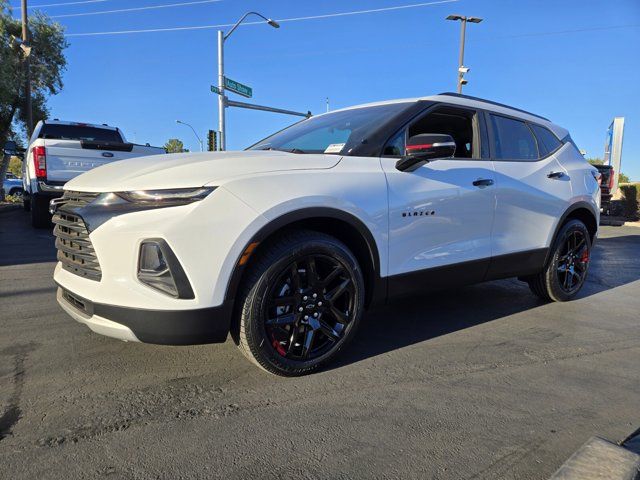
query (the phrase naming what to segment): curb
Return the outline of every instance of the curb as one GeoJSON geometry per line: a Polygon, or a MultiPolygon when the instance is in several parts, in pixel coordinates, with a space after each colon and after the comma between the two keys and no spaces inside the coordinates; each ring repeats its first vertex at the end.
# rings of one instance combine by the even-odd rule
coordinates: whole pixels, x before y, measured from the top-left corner
{"type": "Polygon", "coordinates": [[[549,480],[589,480],[593,479],[624,480],[640,480],[640,456],[620,446],[598,437],[592,437],[565,462],[549,480]]]}

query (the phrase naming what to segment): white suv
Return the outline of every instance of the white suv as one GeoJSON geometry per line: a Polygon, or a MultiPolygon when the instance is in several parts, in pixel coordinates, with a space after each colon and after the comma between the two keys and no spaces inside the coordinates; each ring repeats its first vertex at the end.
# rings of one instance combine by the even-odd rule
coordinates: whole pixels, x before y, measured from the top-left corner
{"type": "Polygon", "coordinates": [[[599,222],[599,188],[596,170],[583,159],[566,130],[542,117],[490,101],[449,93],[428,97],[371,104],[335,111],[307,119],[275,134],[240,152],[197,153],[166,155],[161,163],[152,156],[112,163],[79,176],[66,184],[62,203],[53,205],[58,262],[55,272],[60,305],[73,317],[96,332],[125,340],[177,345],[223,342],[229,333],[247,356],[266,371],[286,376],[311,372],[334,357],[354,335],[365,309],[390,297],[514,276],[527,282],[535,294],[549,300],[564,301],[573,298],[584,283],[599,222]]]}

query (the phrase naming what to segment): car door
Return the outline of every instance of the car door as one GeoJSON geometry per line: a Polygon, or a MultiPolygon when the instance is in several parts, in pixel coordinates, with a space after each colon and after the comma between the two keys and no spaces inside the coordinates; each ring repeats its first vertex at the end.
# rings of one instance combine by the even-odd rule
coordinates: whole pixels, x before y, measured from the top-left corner
{"type": "Polygon", "coordinates": [[[549,130],[542,126],[532,124],[521,119],[501,114],[486,112],[486,118],[490,137],[491,155],[496,175],[495,181],[496,211],[493,236],[493,260],[488,277],[520,275],[537,270],[544,262],[551,237],[558,220],[566,209],[571,196],[571,185],[568,173],[558,161],[555,154],[563,145],[549,130]]]}
{"type": "Polygon", "coordinates": [[[441,287],[481,281],[487,269],[491,252],[491,236],[494,213],[494,172],[487,150],[482,148],[481,135],[485,128],[482,117],[474,110],[439,105],[431,108],[422,116],[402,129],[386,144],[380,161],[387,180],[389,209],[389,295],[404,294],[430,287],[441,287]],[[400,171],[395,167],[408,137],[420,133],[439,133],[452,134],[456,143],[456,157],[428,162],[413,171],[400,171]],[[434,120],[431,116],[441,115],[442,119],[434,120]],[[465,118],[469,123],[465,126],[465,118]]]}

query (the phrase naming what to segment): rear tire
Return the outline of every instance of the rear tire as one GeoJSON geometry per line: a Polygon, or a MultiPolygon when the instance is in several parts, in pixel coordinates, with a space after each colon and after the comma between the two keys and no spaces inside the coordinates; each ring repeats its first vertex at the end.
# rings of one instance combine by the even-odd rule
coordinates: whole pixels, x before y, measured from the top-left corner
{"type": "Polygon", "coordinates": [[[239,328],[237,332],[238,346],[246,357],[267,372],[284,376],[297,376],[313,372],[333,359],[354,336],[361,318],[364,305],[364,280],[356,258],[344,244],[331,236],[311,231],[294,231],[282,235],[263,245],[246,275],[239,297],[239,328]]]}
{"type": "Polygon", "coordinates": [[[544,300],[560,302],[571,300],[576,296],[586,281],[591,252],[591,237],[585,225],[580,220],[572,219],[567,222],[560,230],[549,254],[550,255],[544,270],[540,273],[526,278],[528,285],[533,293],[544,300]]]}
{"type": "Polygon", "coordinates": [[[48,211],[49,203],[47,198],[36,197],[31,198],[31,223],[34,228],[50,228],[52,224],[51,223],[51,216],[48,211]]]}

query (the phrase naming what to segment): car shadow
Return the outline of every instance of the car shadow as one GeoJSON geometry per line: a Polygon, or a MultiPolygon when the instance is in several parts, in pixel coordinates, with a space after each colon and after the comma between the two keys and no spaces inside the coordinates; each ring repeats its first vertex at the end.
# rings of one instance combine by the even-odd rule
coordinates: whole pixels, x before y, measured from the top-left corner
{"type": "Polygon", "coordinates": [[[31,226],[29,213],[23,211],[22,206],[11,206],[0,211],[0,266],[21,265],[39,263],[56,262],[56,254],[54,238],[52,232],[53,226],[49,229],[36,229],[31,226]]]}
{"type": "MultiPolygon", "coordinates": [[[[513,278],[393,300],[386,304],[367,313],[363,319],[357,334],[347,350],[326,369],[330,370],[421,342],[539,307],[546,303],[531,293],[526,283],[513,278]]],[[[593,251],[592,262],[587,281],[577,298],[585,298],[640,279],[640,235],[626,235],[599,239],[593,251]]]]}

